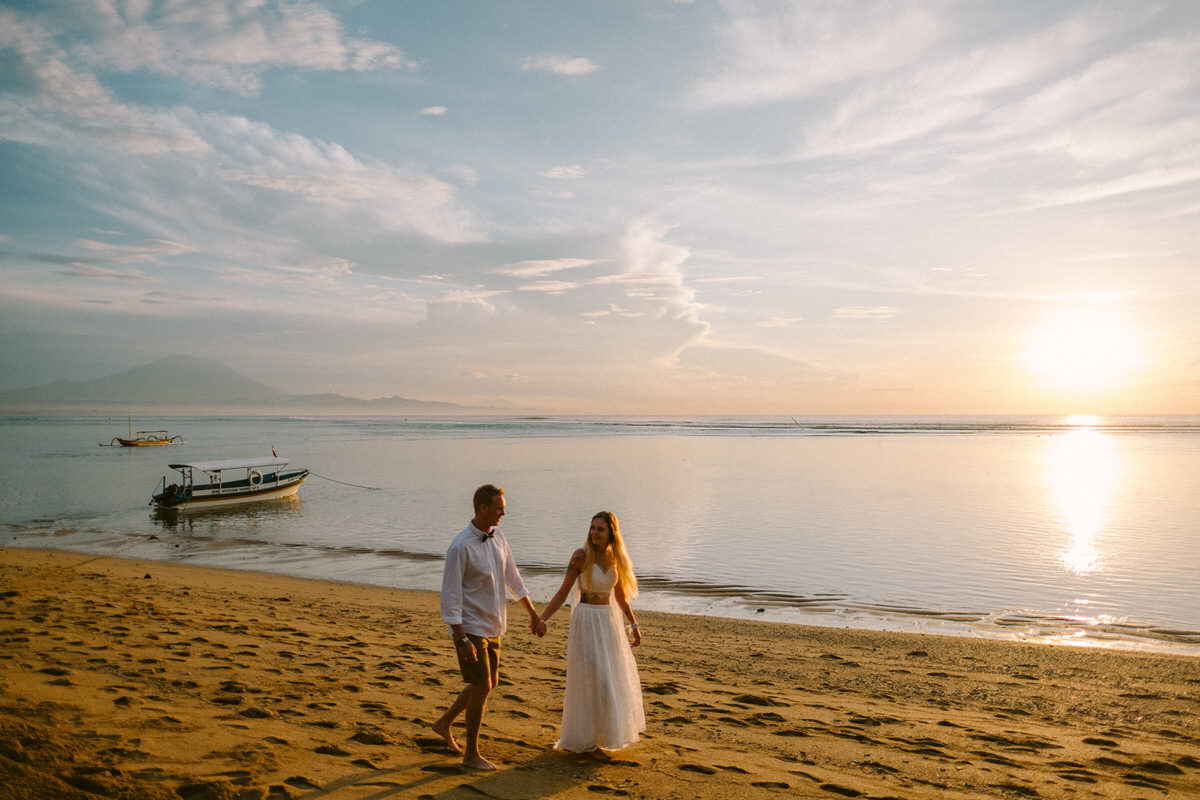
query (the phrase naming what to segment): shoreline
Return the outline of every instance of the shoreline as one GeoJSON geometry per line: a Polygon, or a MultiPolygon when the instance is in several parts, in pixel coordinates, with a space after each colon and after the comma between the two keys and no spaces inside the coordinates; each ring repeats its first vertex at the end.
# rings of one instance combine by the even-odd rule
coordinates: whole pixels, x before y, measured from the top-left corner
{"type": "Polygon", "coordinates": [[[472,796],[581,798],[594,796],[764,798],[786,790],[804,797],[957,798],[1010,796],[1051,798],[1192,796],[1200,790],[1200,658],[1136,650],[1082,648],[923,633],[897,633],[638,610],[645,642],[638,652],[648,725],[644,740],[605,764],[551,750],[560,714],[567,622],[561,614],[541,641],[519,626],[521,615],[511,615],[500,684],[490,701],[482,738],[484,753],[504,768],[491,776],[465,772],[429,727],[461,686],[434,593],[62,551],[4,547],[0,560],[0,787],[0,796],[155,798],[445,797],[472,796]]]}
{"type": "MultiPolygon", "coordinates": [[[[1156,623],[1120,621],[1095,622],[1054,615],[1032,615],[1018,612],[994,613],[891,607],[832,600],[817,603],[800,595],[785,601],[779,593],[725,585],[705,588],[689,582],[676,589],[670,580],[639,575],[642,592],[640,603],[642,609],[667,614],[826,628],[844,628],[873,632],[929,635],[1058,646],[1200,656],[1200,631],[1156,623]]],[[[407,576],[407,585],[389,586],[379,582],[346,580],[340,576],[300,570],[293,561],[289,573],[264,570],[255,560],[243,566],[189,560],[185,562],[144,554],[130,554],[130,549],[146,542],[135,542],[123,546],[77,549],[34,544],[11,543],[1,546],[115,558],[133,558],[151,562],[336,583],[342,582],[390,591],[437,591],[412,585],[416,569],[428,570],[433,558],[410,555],[411,561],[391,565],[388,577],[407,576]]],[[[543,603],[557,590],[563,572],[560,565],[521,564],[522,573],[536,603],[543,603]]],[[[379,574],[380,567],[377,563],[368,567],[367,574],[379,574]]],[[[440,585],[440,556],[437,580],[425,583],[430,587],[440,585]]]]}

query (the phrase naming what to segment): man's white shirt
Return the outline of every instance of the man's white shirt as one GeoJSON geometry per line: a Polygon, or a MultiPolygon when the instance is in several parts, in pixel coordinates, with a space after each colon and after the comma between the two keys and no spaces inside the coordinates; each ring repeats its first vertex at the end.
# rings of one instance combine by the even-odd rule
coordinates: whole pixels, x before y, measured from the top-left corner
{"type": "Polygon", "coordinates": [[[490,537],[471,523],[454,538],[446,553],[441,596],[441,609],[444,620],[448,625],[461,624],[468,634],[494,638],[506,632],[506,590],[519,600],[529,594],[520,575],[505,536],[498,526],[493,529],[490,537]]]}

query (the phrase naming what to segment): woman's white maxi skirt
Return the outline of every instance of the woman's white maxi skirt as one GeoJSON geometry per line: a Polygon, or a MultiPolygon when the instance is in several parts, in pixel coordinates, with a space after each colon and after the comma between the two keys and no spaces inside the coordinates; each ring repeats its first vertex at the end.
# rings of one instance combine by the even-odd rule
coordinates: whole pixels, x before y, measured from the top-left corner
{"type": "Polygon", "coordinates": [[[614,603],[605,605],[577,603],[571,612],[567,651],[566,684],[561,733],[555,748],[582,753],[597,749],[618,750],[637,742],[645,724],[642,694],[637,666],[625,631],[619,606],[614,603]]]}

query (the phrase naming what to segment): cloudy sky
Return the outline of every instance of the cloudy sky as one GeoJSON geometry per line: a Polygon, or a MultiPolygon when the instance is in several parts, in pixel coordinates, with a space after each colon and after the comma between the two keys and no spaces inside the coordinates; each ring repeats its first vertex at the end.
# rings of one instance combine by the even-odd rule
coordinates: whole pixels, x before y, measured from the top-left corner
{"type": "Polygon", "coordinates": [[[606,0],[602,2],[303,0],[5,0],[0,18],[0,390],[100,377],[175,353],[208,356],[286,392],[408,397],[569,413],[1200,413],[1200,2],[1144,0],[1006,3],[606,0]]]}

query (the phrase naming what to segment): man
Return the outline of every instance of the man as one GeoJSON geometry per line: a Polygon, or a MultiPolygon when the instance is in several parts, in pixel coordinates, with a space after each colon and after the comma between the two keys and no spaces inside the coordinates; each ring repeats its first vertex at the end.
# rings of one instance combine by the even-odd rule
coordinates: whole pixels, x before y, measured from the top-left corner
{"type": "Polygon", "coordinates": [[[503,532],[497,527],[507,508],[503,490],[491,484],[478,487],[473,498],[475,514],[469,525],[457,535],[446,552],[441,599],[441,611],[452,635],[461,673],[466,685],[448,709],[432,726],[454,753],[463,753],[463,765],[471,770],[492,771],[499,768],[480,754],[478,739],[488,694],[497,686],[501,638],[506,629],[506,588],[530,615],[530,631],[541,637],[547,630],[531,601],[503,532]],[[466,749],[461,748],[450,731],[454,720],[465,711],[466,749]]]}

